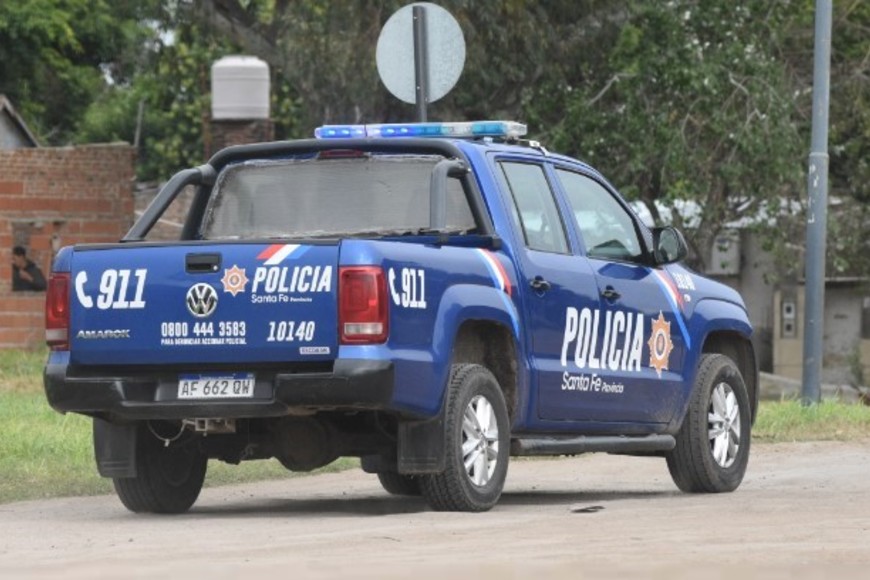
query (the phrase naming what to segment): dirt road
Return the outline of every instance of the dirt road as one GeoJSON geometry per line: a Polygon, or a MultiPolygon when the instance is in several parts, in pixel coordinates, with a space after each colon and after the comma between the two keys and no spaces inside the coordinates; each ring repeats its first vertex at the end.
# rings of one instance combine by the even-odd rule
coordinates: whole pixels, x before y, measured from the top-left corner
{"type": "Polygon", "coordinates": [[[578,578],[642,576],[663,578],[806,577],[870,577],[870,446],[869,442],[755,445],[744,485],[735,494],[694,496],[676,492],[662,459],[596,455],[565,459],[512,461],[505,493],[496,509],[486,514],[434,513],[420,499],[394,499],[381,490],[375,478],[358,471],[205,490],[191,513],[179,517],[138,516],[126,512],[115,497],[79,498],[0,505],[0,578],[45,577],[81,578],[118,577],[375,578],[578,578]]]}

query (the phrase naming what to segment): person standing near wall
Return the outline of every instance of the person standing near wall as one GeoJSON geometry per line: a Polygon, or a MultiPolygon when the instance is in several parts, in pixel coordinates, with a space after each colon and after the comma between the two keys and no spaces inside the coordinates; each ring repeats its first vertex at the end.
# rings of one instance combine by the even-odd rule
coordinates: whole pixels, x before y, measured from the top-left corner
{"type": "Polygon", "coordinates": [[[46,282],[43,274],[39,267],[32,261],[27,258],[26,251],[22,246],[15,246],[13,249],[12,264],[13,268],[12,277],[12,291],[44,291],[46,288],[46,282]]]}

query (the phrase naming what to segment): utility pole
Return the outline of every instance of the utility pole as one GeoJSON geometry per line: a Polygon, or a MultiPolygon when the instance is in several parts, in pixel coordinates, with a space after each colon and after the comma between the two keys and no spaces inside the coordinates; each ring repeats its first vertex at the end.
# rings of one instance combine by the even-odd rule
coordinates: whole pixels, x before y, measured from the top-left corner
{"type": "Polygon", "coordinates": [[[827,217],[828,169],[829,165],[828,144],[831,38],[832,32],[832,0],[815,0],[815,36],[811,151],[809,156],[808,179],[807,236],[805,275],[805,315],[802,388],[802,404],[807,406],[820,402],[823,344],[825,268],[827,217]]]}

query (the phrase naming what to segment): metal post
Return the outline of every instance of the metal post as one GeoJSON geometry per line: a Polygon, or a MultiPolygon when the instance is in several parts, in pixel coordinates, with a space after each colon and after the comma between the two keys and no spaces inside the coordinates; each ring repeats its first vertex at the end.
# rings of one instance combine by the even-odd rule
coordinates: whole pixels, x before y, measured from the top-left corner
{"type": "Polygon", "coordinates": [[[832,0],[816,0],[812,126],[811,151],[809,155],[806,266],[806,283],[802,401],[805,406],[820,402],[823,341],[826,236],[827,228],[827,195],[829,158],[828,153],[828,129],[832,10],[832,0]]]}
{"type": "Polygon", "coordinates": [[[414,61],[415,67],[416,102],[419,122],[427,121],[427,105],[429,94],[429,66],[427,50],[426,8],[420,5],[414,5],[412,10],[413,18],[414,61]]]}

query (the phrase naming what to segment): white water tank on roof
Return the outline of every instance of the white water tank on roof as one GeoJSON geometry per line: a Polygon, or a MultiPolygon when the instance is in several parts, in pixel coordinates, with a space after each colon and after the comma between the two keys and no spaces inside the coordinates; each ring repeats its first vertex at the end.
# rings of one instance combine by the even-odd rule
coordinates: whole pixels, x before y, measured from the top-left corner
{"type": "Polygon", "coordinates": [[[211,70],[212,110],[212,120],[243,120],[268,119],[270,112],[270,85],[269,68],[267,63],[255,57],[235,55],[224,57],[214,63],[211,70]]]}

